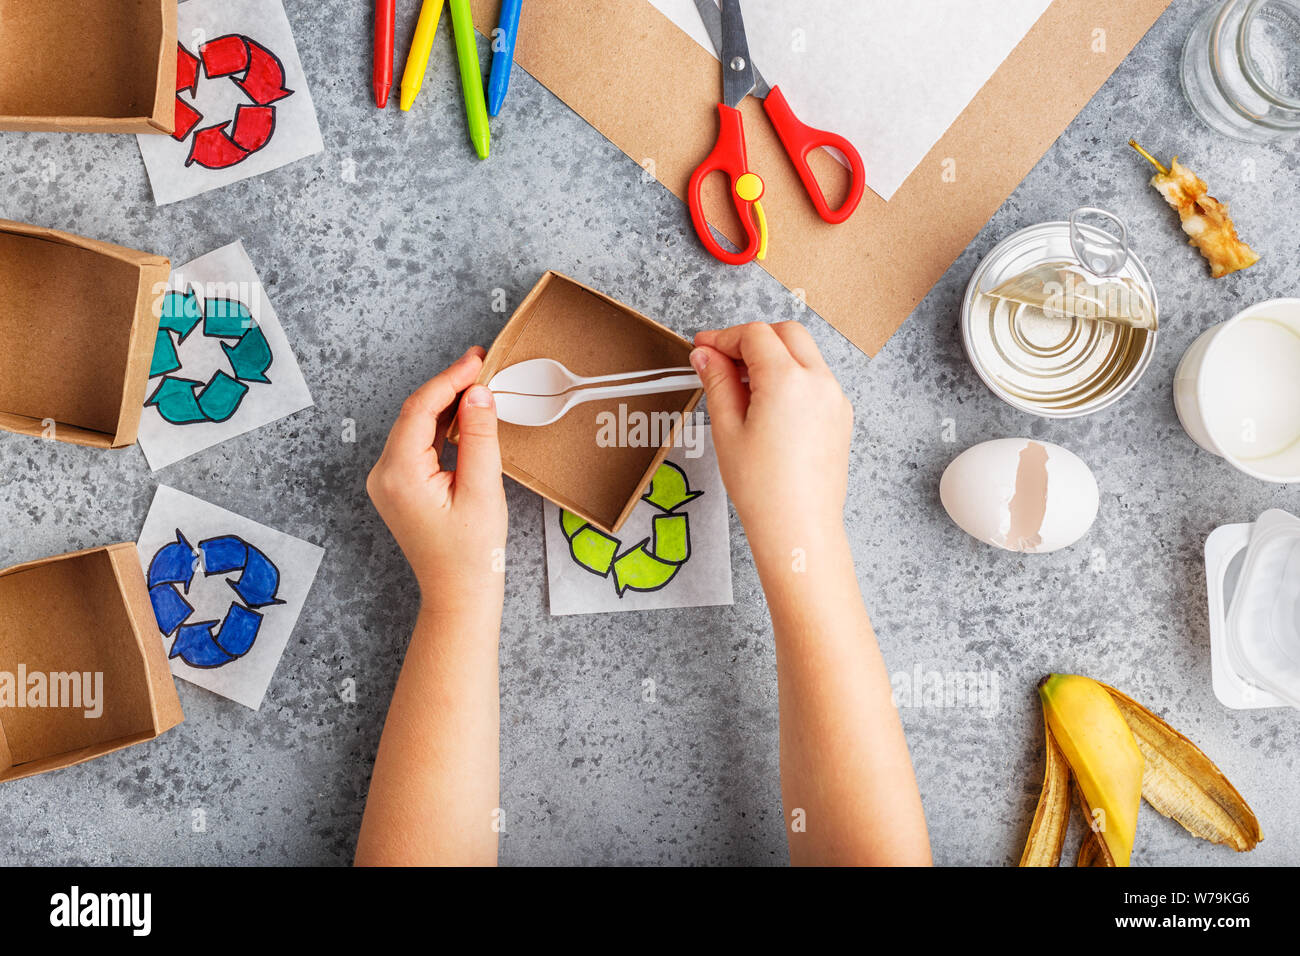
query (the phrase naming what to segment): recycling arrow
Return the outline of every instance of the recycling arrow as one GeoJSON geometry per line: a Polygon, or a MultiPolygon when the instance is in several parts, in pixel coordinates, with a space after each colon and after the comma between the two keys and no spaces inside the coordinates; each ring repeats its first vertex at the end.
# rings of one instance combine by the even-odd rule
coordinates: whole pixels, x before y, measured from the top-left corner
{"type": "Polygon", "coordinates": [[[202,120],[202,115],[191,104],[180,98],[180,92],[188,92],[191,97],[197,95],[199,78],[200,61],[182,45],[178,45],[176,92],[176,122],[173,137],[182,143],[202,120]]]}
{"type": "Polygon", "coordinates": [[[270,142],[276,127],[276,103],[294,94],[287,86],[286,71],[282,61],[273,53],[254,40],[241,34],[229,34],[200,45],[197,57],[182,45],[178,45],[175,109],[176,113],[174,139],[181,143],[194,136],[185,166],[196,165],[211,169],[224,169],[238,164],[262,149],[270,142]],[[203,115],[180,94],[196,97],[199,88],[200,70],[207,80],[229,78],[252,102],[236,106],[234,118],[202,128],[203,115]]]}
{"type": "Polygon", "coordinates": [[[221,346],[229,361],[237,379],[267,384],[271,383],[265,373],[272,364],[273,356],[264,334],[260,328],[255,326],[243,335],[234,347],[223,342],[221,346]]]}
{"type": "Polygon", "coordinates": [[[167,376],[146,402],[146,407],[157,407],[162,417],[168,422],[178,425],[194,424],[207,421],[207,417],[199,406],[195,390],[204,383],[195,381],[167,376]]]}
{"type": "Polygon", "coordinates": [[[206,298],[201,305],[195,291],[183,292],[170,291],[163,295],[159,326],[149,377],[162,379],[146,401],[146,407],[156,407],[161,417],[170,424],[181,425],[227,421],[238,411],[249,390],[249,384],[272,384],[266,374],[273,362],[273,354],[264,333],[245,304],[235,299],[215,297],[206,298]],[[221,341],[220,346],[230,366],[230,373],[219,369],[207,383],[172,374],[184,370],[178,349],[201,324],[205,337],[237,341],[221,341]]]}
{"type": "Polygon", "coordinates": [[[703,491],[691,491],[684,471],[672,462],[665,462],[656,472],[652,479],[650,487],[643,499],[665,513],[673,512],[679,507],[702,495],[703,491]]]}
{"type": "Polygon", "coordinates": [[[150,596],[157,624],[164,637],[175,636],[169,655],[197,668],[218,668],[247,654],[255,644],[263,619],[262,609],[285,603],[277,597],[281,578],[278,568],[263,552],[233,534],[200,541],[196,552],[178,528],[176,541],[158,550],[150,564],[147,576],[150,596]],[[222,620],[187,623],[195,610],[178,590],[179,585],[188,594],[195,573],[201,566],[205,577],[238,573],[237,580],[225,579],[236,595],[222,620]]]}
{"type": "Polygon", "coordinates": [[[189,166],[195,163],[210,169],[218,169],[236,165],[268,144],[275,127],[274,107],[239,105],[236,110],[233,126],[230,121],[200,130],[195,135],[193,146],[185,164],[189,166]]]}
{"type": "Polygon", "coordinates": [[[178,529],[176,542],[166,545],[155,554],[148,571],[147,582],[155,615],[159,628],[166,634],[173,632],[193,613],[193,608],[176,589],[175,585],[181,585],[187,595],[196,569],[193,549],[178,529]]]}
{"type": "Polygon", "coordinates": [[[571,558],[579,566],[601,578],[612,575],[616,592],[621,599],[627,591],[649,592],[662,589],[672,582],[689,559],[691,552],[688,515],[677,510],[704,493],[690,490],[686,473],[674,463],[664,462],[657,470],[648,490],[641,498],[661,513],[653,516],[651,537],[620,553],[621,541],[596,528],[578,516],[562,509],[560,513],[561,529],[569,545],[571,558]]]}
{"type": "Polygon", "coordinates": [[[250,97],[253,103],[265,106],[290,96],[294,92],[285,87],[286,74],[283,64],[277,56],[247,36],[232,34],[217,38],[201,46],[199,52],[207,78],[212,79],[243,74],[242,79],[234,79],[235,84],[250,97]]]}

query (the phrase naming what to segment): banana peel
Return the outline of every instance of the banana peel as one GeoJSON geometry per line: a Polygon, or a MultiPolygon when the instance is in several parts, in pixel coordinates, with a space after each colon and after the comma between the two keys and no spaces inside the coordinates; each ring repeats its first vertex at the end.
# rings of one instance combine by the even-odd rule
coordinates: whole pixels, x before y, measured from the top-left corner
{"type": "Polygon", "coordinates": [[[1046,764],[1042,790],[1026,844],[1019,865],[1023,867],[1058,866],[1071,814],[1071,773],[1064,755],[1054,739],[1044,717],[1044,727],[1046,735],[1046,764]]]}
{"type": "MultiPolygon", "coordinates": [[[[1040,686],[1044,707],[1047,758],[1042,790],[1020,866],[1058,866],[1069,821],[1071,796],[1078,803],[1088,826],[1075,863],[1082,867],[1128,865],[1122,839],[1118,841],[1119,857],[1114,851],[1116,841],[1099,832],[1107,817],[1106,806],[1125,806],[1130,799],[1133,754],[1114,730],[1112,718],[1091,685],[1104,692],[1127,725],[1142,762],[1140,794],[1155,810],[1177,821],[1193,835],[1244,852],[1254,848],[1263,838],[1259,822],[1242,796],[1201,750],[1161,718],[1115,688],[1075,675],[1050,675],[1040,686]],[[1088,721],[1101,720],[1112,741],[1118,736],[1119,762],[1128,769],[1108,784],[1119,788],[1116,795],[1107,794],[1103,783],[1100,795],[1089,798],[1070,759],[1071,749],[1056,741],[1047,696],[1054,696],[1058,722],[1070,723],[1074,737],[1087,734],[1088,721]],[[1059,694],[1062,687],[1074,693],[1059,694]],[[1050,681],[1052,690],[1043,694],[1050,681]]],[[[1111,772],[1092,763],[1090,790],[1111,772]]],[[[1088,748],[1102,764],[1109,760],[1103,748],[1088,748]]]]}
{"type": "Polygon", "coordinates": [[[1160,813],[1175,820],[1191,833],[1213,843],[1227,845],[1239,852],[1251,851],[1263,838],[1258,820],[1242,796],[1213,762],[1185,736],[1155,714],[1118,690],[1103,684],[1125,718],[1145,759],[1142,793],[1147,802],[1160,813]]]}
{"type": "Polygon", "coordinates": [[[1095,832],[1090,831],[1081,842],[1075,866],[1079,868],[1105,867],[1110,865],[1103,843],[1095,832]]]}
{"type": "Polygon", "coordinates": [[[1095,681],[1082,676],[1052,674],[1039,685],[1039,692],[1049,730],[1065,757],[1085,806],[1087,821],[1100,835],[1111,860],[1118,866],[1127,866],[1135,840],[1145,760],[1126,721],[1106,689],[1095,681]]]}
{"type": "Polygon", "coordinates": [[[1093,824],[1095,817],[1093,812],[1082,792],[1075,786],[1074,791],[1079,806],[1088,825],[1088,829],[1080,844],[1076,867],[1083,868],[1115,868],[1115,861],[1099,831],[1093,824]]]}

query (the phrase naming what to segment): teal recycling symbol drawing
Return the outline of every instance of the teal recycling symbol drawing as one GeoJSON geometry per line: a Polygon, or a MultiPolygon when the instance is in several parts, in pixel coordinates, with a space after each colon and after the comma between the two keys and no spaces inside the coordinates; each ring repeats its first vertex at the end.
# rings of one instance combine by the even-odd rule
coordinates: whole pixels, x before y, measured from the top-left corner
{"type": "Polygon", "coordinates": [[[677,464],[665,461],[657,470],[646,493],[641,498],[657,511],[652,520],[652,536],[621,552],[622,542],[566,510],[560,509],[560,527],[569,545],[570,557],[580,567],[600,577],[612,577],[617,595],[621,598],[629,591],[649,592],[668,587],[691,556],[689,515],[680,509],[704,493],[690,489],[686,474],[677,464]]]}
{"type": "Polygon", "coordinates": [[[192,290],[185,292],[168,291],[163,297],[159,327],[149,376],[150,380],[161,378],[146,400],[146,407],[156,407],[162,418],[172,424],[180,426],[227,421],[237,412],[252,387],[272,383],[267,373],[273,362],[273,354],[263,331],[247,306],[236,299],[209,297],[201,302],[197,294],[192,290]],[[185,344],[195,332],[219,342],[229,370],[218,369],[207,382],[185,376],[181,353],[185,344]]]}

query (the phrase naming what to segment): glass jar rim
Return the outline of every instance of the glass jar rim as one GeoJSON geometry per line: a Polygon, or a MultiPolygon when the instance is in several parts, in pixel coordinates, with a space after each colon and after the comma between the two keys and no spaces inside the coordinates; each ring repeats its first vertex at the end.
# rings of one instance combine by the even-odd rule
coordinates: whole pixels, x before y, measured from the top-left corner
{"type": "Polygon", "coordinates": [[[1262,76],[1254,59],[1250,54],[1248,34],[1250,29],[1266,4],[1274,0],[1251,0],[1238,26],[1236,45],[1238,57],[1246,80],[1256,93],[1272,104],[1287,110],[1300,111],[1300,97],[1288,96],[1273,88],[1262,76]]]}

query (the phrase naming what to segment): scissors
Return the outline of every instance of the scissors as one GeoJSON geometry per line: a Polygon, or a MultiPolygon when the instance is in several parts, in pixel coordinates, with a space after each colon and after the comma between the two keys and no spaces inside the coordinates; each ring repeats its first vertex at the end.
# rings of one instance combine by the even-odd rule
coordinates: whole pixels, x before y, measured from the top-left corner
{"type": "Polygon", "coordinates": [[[764,101],[764,108],[821,219],[834,225],[845,222],[855,211],[864,193],[865,169],[859,152],[842,136],[810,127],[797,118],[779,87],[769,87],[751,62],[739,0],[720,0],[721,10],[713,0],[694,0],[720,58],[723,72],[723,101],[719,104],[720,130],[714,149],[693,173],[689,185],[689,205],[695,230],[710,253],[725,264],[740,265],[766,257],[768,238],[766,218],[760,201],[766,188],[762,179],[749,169],[743,122],[738,106],[751,93],[764,101]],[[709,174],[722,171],[730,177],[732,200],[748,238],[745,249],[735,254],[716,241],[703,212],[702,187],[709,174]],[[839,150],[849,162],[851,174],[848,196],[837,209],[832,210],[807,160],[809,153],[823,146],[839,150]]]}

